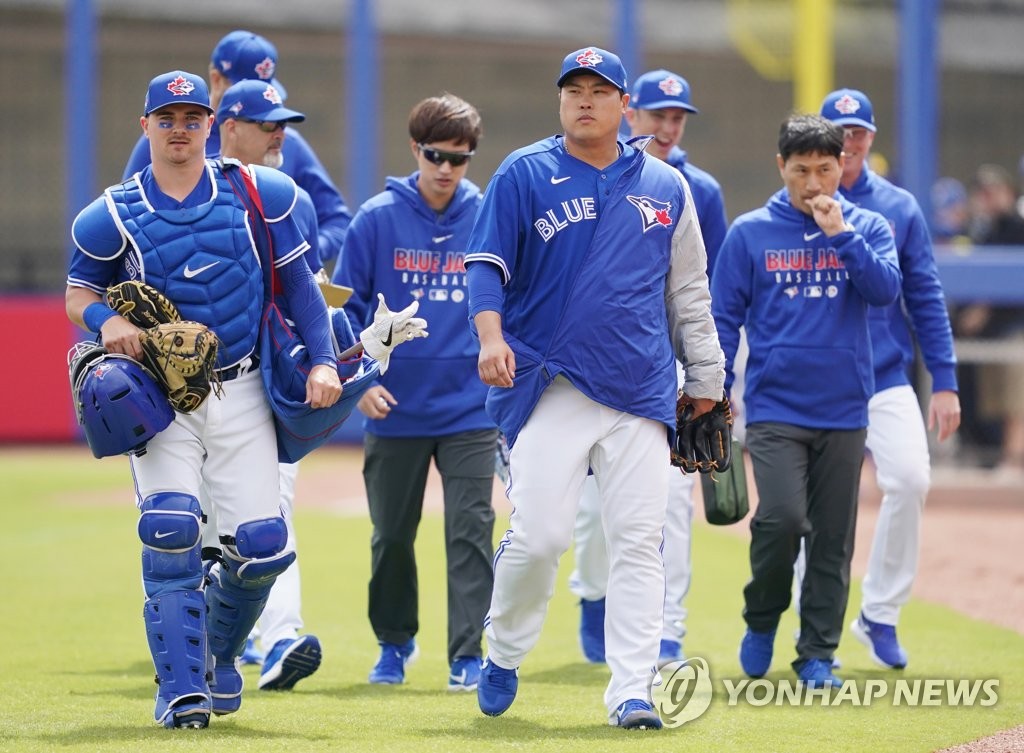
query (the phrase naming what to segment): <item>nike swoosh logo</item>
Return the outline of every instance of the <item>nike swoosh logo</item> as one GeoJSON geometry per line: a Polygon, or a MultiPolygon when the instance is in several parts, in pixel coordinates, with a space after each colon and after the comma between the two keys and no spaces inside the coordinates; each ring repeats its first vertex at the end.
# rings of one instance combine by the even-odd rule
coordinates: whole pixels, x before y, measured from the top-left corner
{"type": "Polygon", "coordinates": [[[561,177],[563,178],[557,178],[553,176],[549,179],[552,185],[557,185],[570,179],[572,176],[561,177]]]}
{"type": "Polygon", "coordinates": [[[161,539],[171,535],[173,535],[174,531],[166,532],[162,532],[158,531],[154,533],[154,538],[161,539]]]}
{"type": "Polygon", "coordinates": [[[811,241],[821,235],[823,231],[819,231],[811,234],[804,233],[803,237],[805,241],[811,241]]]}
{"type": "Polygon", "coordinates": [[[383,346],[387,347],[391,345],[393,338],[393,322],[389,328],[389,332],[387,338],[381,340],[383,346]]]}
{"type": "Polygon", "coordinates": [[[432,237],[432,242],[436,244],[440,243],[453,237],[454,234],[450,234],[442,236],[432,237]]]}
{"type": "Polygon", "coordinates": [[[215,266],[220,263],[219,260],[198,268],[192,270],[187,264],[184,270],[184,275],[186,279],[191,279],[205,271],[215,266]]]}

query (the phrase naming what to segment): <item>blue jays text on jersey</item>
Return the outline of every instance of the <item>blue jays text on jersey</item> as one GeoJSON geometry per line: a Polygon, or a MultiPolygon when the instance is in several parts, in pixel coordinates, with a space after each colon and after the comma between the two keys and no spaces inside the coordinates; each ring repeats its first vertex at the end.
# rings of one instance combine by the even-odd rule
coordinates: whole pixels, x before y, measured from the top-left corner
{"type": "Polygon", "coordinates": [[[433,288],[445,288],[453,286],[466,287],[464,252],[449,251],[445,252],[415,249],[394,248],[394,269],[402,273],[402,281],[409,284],[429,285],[433,288]]]}

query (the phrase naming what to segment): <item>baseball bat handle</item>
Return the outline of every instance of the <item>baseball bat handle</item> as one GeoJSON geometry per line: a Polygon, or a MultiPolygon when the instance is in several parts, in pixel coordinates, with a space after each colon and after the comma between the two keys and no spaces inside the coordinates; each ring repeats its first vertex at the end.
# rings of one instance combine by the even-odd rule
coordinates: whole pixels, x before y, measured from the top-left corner
{"type": "Polygon", "coordinates": [[[364,352],[364,345],[360,342],[356,342],[354,345],[346,349],[338,356],[338,360],[348,360],[357,356],[364,352]]]}

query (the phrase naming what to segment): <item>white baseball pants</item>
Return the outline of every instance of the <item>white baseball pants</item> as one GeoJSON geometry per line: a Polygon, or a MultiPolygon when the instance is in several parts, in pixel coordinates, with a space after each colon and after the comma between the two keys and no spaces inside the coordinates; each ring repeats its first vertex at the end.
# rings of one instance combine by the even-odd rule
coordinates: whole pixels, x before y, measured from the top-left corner
{"type": "MultiPolygon", "coordinates": [[[[684,602],[691,583],[691,528],[694,508],[692,494],[695,482],[694,476],[682,474],[679,469],[666,463],[669,487],[662,553],[666,580],[662,635],[663,639],[681,641],[686,633],[685,623],[687,612],[684,602]]],[[[601,521],[601,504],[595,476],[587,476],[574,528],[575,568],[569,580],[570,590],[581,599],[596,600],[606,597],[608,576],[608,558],[604,531],[601,521]]]]}
{"type": "Polygon", "coordinates": [[[201,407],[192,414],[176,413],[172,423],[148,442],[145,455],[130,458],[138,503],[155,492],[184,492],[204,501],[210,500],[215,509],[216,534],[233,536],[240,522],[279,515],[279,486],[276,439],[271,411],[265,395],[260,374],[257,370],[222,384],[222,396],[211,394],[201,407]]]}
{"type": "Polygon", "coordinates": [[[665,578],[660,550],[668,489],[665,465],[668,452],[666,428],[660,423],[617,411],[590,400],[560,376],[544,392],[511,450],[508,495],[513,507],[509,528],[495,553],[494,587],[489,615],[485,621],[489,655],[498,666],[516,668],[538,640],[556,580],[558,560],[570,545],[579,501],[589,467],[594,470],[602,501],[602,522],[607,535],[609,570],[606,610],[606,657],[612,676],[603,698],[610,713],[626,699],[648,699],[659,651],[665,578]]]}

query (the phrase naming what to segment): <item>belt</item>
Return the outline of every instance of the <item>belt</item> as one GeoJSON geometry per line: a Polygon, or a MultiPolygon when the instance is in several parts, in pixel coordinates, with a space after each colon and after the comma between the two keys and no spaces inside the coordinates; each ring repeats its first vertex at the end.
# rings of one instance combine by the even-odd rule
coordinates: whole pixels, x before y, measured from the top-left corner
{"type": "Polygon", "coordinates": [[[259,368],[260,360],[258,355],[254,353],[234,366],[220,370],[217,372],[221,382],[226,382],[256,370],[259,368]]]}

